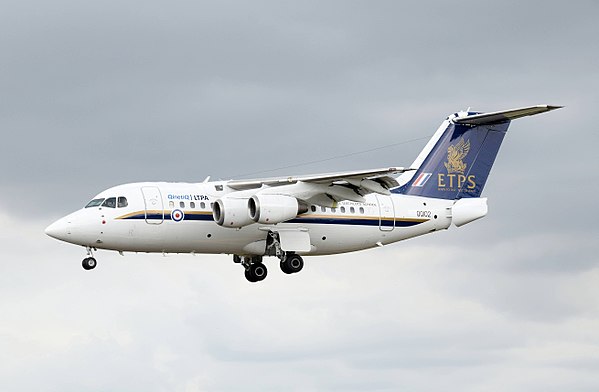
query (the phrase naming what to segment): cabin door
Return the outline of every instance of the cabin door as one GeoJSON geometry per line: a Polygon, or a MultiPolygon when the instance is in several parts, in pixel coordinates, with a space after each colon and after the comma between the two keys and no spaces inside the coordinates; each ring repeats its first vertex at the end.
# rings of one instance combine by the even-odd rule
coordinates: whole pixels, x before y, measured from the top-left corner
{"type": "Polygon", "coordinates": [[[151,186],[147,186],[141,188],[144,200],[145,208],[145,219],[148,224],[154,224],[156,225],[161,224],[164,220],[164,214],[163,203],[160,191],[158,187],[151,186]]]}
{"type": "Polygon", "coordinates": [[[376,196],[378,204],[380,217],[379,223],[379,227],[381,231],[392,231],[395,226],[395,214],[393,202],[391,196],[379,195],[377,194],[376,196]]]}

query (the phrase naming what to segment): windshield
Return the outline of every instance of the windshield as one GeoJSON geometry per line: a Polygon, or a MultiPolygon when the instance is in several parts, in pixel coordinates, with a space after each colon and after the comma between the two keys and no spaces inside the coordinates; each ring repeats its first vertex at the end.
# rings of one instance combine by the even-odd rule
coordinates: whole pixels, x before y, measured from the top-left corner
{"type": "Polygon", "coordinates": [[[122,197],[118,197],[118,208],[128,207],[128,202],[126,198],[121,196],[122,197]]]}
{"type": "Polygon", "coordinates": [[[102,198],[98,198],[100,199],[94,199],[89,202],[85,207],[85,208],[96,207],[102,204],[102,202],[106,199],[102,198]]]}
{"type": "Polygon", "coordinates": [[[114,208],[116,207],[116,199],[115,197],[111,197],[107,199],[106,199],[102,205],[103,207],[114,208]]]}

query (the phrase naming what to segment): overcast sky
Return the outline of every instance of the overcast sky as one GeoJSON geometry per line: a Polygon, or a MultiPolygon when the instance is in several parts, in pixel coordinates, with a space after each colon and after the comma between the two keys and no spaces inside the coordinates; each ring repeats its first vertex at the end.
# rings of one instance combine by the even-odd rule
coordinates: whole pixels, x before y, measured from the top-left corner
{"type": "Polygon", "coordinates": [[[596,197],[599,192],[598,114],[599,68],[598,2],[430,1],[408,5],[393,1],[212,2],[184,1],[3,1],[0,16],[0,263],[0,383],[6,391],[189,391],[222,390],[599,391],[599,272],[596,197]],[[101,190],[117,184],[144,180],[201,181],[208,175],[225,179],[409,165],[446,115],[464,109],[490,111],[535,104],[566,105],[561,110],[513,122],[484,191],[491,205],[488,217],[470,225],[378,249],[346,255],[307,258],[302,274],[282,275],[275,259],[265,261],[271,272],[265,282],[249,284],[229,256],[174,256],[97,253],[99,265],[93,272],[80,268],[85,250],[47,238],[42,231],[50,222],[79,208],[101,190]],[[378,149],[333,160],[327,158],[378,149]]]}

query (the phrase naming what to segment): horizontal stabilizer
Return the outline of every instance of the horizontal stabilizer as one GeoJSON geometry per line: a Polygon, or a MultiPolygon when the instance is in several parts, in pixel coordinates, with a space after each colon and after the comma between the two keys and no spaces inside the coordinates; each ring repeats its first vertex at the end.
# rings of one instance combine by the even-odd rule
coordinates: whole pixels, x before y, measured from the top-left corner
{"type": "Polygon", "coordinates": [[[557,109],[562,108],[562,106],[536,105],[537,106],[532,106],[508,110],[471,115],[463,117],[457,117],[452,119],[453,122],[458,124],[477,125],[487,125],[506,122],[522,117],[529,116],[557,109]]]}

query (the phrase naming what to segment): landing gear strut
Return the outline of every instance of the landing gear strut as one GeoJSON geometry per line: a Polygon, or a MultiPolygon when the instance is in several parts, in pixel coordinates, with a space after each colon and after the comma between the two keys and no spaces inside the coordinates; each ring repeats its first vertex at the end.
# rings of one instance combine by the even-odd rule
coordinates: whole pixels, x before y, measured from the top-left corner
{"type": "Polygon", "coordinates": [[[86,247],[88,257],[84,258],[82,262],[82,267],[86,270],[91,270],[95,268],[97,264],[97,260],[93,257],[92,248],[90,247],[86,247]]]}
{"type": "Polygon", "coordinates": [[[271,256],[275,256],[280,259],[280,267],[283,272],[287,274],[291,274],[299,272],[303,267],[304,263],[302,257],[292,252],[286,252],[281,247],[279,234],[276,232],[269,231],[267,238],[266,250],[265,254],[271,256]]]}

